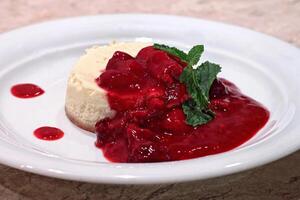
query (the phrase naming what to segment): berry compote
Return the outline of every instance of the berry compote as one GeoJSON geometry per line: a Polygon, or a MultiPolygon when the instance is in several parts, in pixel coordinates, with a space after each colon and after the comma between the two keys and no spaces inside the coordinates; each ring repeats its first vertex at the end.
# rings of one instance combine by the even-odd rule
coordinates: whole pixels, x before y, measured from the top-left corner
{"type": "Polygon", "coordinates": [[[96,80],[97,84],[106,91],[110,107],[117,112],[113,118],[105,118],[96,124],[97,139],[96,146],[102,149],[106,158],[113,162],[155,162],[181,160],[194,158],[227,151],[233,149],[248,140],[260,129],[265,125],[269,117],[269,111],[259,103],[243,94],[233,83],[221,78],[215,80],[210,90],[210,109],[216,113],[215,118],[206,124],[195,127],[186,124],[182,105],[189,97],[185,85],[180,83],[179,76],[187,65],[178,58],[150,46],[143,48],[135,58],[124,52],[117,51],[109,61],[104,72],[96,80]]]}

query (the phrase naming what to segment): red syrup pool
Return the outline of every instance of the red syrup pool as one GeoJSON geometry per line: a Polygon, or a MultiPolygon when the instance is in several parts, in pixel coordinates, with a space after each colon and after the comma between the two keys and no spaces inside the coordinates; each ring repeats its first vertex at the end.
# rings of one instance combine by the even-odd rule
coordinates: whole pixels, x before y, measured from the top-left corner
{"type": "Polygon", "coordinates": [[[204,125],[193,127],[185,123],[185,115],[182,109],[182,103],[189,98],[184,85],[180,83],[178,79],[186,64],[162,51],[150,47],[146,47],[140,51],[135,58],[123,52],[116,52],[107,64],[106,69],[96,80],[97,84],[106,91],[110,107],[117,112],[114,117],[101,120],[96,124],[97,139],[96,146],[102,149],[105,157],[113,162],[152,162],[169,161],[189,159],[224,152],[239,146],[251,138],[265,125],[269,118],[269,111],[261,104],[243,94],[233,83],[221,78],[215,80],[210,90],[210,108],[216,114],[213,120],[204,125]]]}
{"type": "Polygon", "coordinates": [[[15,97],[22,98],[32,98],[44,94],[44,90],[38,86],[30,83],[25,83],[23,84],[17,84],[11,87],[11,92],[15,97]]]}
{"type": "Polygon", "coordinates": [[[54,127],[44,126],[45,127],[36,128],[38,129],[34,130],[34,134],[38,139],[51,141],[53,140],[57,140],[63,137],[64,136],[64,132],[63,131],[59,129],[54,127]]]}

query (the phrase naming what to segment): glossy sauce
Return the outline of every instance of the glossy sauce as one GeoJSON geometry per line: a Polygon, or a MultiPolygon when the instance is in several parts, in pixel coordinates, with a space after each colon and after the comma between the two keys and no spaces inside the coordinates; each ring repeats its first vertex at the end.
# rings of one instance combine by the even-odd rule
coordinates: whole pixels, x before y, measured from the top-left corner
{"type": "Polygon", "coordinates": [[[51,141],[60,139],[61,138],[64,136],[64,132],[63,131],[59,129],[54,127],[45,126],[43,127],[37,128],[34,132],[34,134],[38,139],[51,141]]]}
{"type": "Polygon", "coordinates": [[[179,77],[186,64],[178,59],[152,47],[146,47],[140,51],[135,58],[123,52],[116,52],[107,64],[106,69],[96,80],[97,84],[108,92],[107,95],[110,107],[116,111],[116,115],[111,119],[107,118],[100,121],[96,124],[97,139],[96,143],[97,147],[101,148],[106,158],[114,162],[152,162],[181,160],[199,157],[228,151],[244,143],[256,134],[268,121],[269,113],[265,107],[256,101],[242,94],[240,90],[232,83],[224,79],[215,80],[210,91],[210,107],[216,114],[215,119],[204,125],[193,127],[185,124],[185,116],[182,110],[182,103],[189,98],[185,86],[178,81],[179,77]]]}
{"type": "Polygon", "coordinates": [[[43,94],[44,94],[44,90],[38,86],[34,84],[29,83],[26,83],[22,84],[17,84],[11,87],[11,92],[15,97],[22,98],[31,98],[39,96],[43,94]]]}

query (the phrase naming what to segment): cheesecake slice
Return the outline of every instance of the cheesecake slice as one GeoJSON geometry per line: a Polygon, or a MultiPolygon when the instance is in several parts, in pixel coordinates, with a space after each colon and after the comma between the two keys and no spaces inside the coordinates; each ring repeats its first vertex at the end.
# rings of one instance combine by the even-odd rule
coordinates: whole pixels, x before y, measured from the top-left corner
{"type": "Polygon", "coordinates": [[[115,111],[110,108],[106,95],[106,91],[101,88],[96,84],[95,80],[105,68],[109,60],[116,51],[123,51],[133,56],[134,56],[143,48],[152,44],[149,43],[135,42],[125,42],[123,43],[114,43],[109,45],[99,46],[95,46],[87,49],[85,55],[81,56],[79,60],[75,65],[71,72],[68,80],[65,104],[65,109],[67,117],[76,125],[81,128],[88,131],[94,132],[96,122],[107,117],[114,117],[115,111]]]}

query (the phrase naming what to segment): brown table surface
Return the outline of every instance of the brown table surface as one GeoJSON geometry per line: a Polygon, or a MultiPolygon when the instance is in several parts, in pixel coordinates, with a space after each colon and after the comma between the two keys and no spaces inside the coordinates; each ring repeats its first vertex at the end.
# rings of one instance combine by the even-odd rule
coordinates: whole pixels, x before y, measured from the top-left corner
{"type": "MultiPolygon", "coordinates": [[[[36,199],[40,200],[47,199],[63,200],[118,199],[141,199],[145,200],[156,199],[189,199],[210,200],[229,199],[262,200],[266,199],[281,200],[300,199],[300,151],[289,156],[264,166],[236,174],[203,181],[162,185],[134,186],[103,185],[60,180],[32,174],[0,165],[0,199],[10,200],[25,199],[36,199]]],[[[0,0],[0,33],[22,26],[34,23],[63,17],[109,13],[141,12],[148,13],[158,13],[184,15],[225,22],[238,25],[269,34],[300,47],[300,0],[211,0],[134,0],[130,1],[112,0],[11,0],[0,0]]]]}

